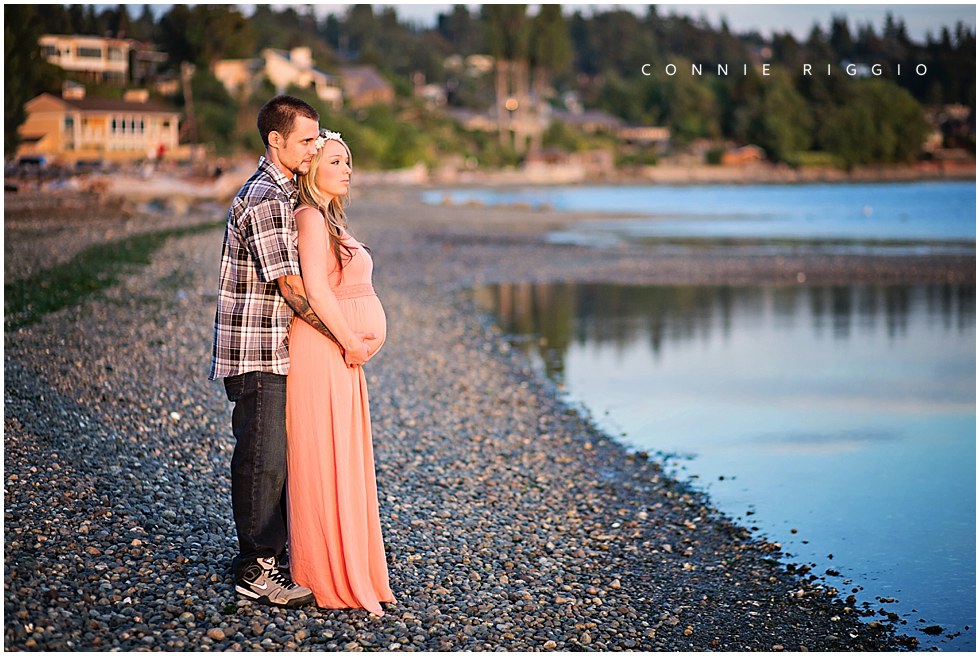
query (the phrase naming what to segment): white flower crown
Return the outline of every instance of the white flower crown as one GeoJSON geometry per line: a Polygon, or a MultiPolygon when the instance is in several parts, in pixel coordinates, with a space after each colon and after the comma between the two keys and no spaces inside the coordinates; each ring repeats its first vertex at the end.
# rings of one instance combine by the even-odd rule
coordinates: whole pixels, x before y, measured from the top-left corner
{"type": "Polygon", "coordinates": [[[315,146],[318,151],[326,142],[330,140],[342,141],[340,132],[334,132],[323,129],[321,129],[315,142],[315,146]]]}

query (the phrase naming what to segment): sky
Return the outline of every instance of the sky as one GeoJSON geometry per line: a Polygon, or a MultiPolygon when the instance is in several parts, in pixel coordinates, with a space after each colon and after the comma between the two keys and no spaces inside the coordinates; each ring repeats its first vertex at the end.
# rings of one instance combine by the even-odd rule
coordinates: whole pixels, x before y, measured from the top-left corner
{"type": "MultiPolygon", "coordinates": [[[[562,4],[568,14],[578,10],[585,14],[617,8],[628,9],[644,14],[650,4],[656,4],[661,15],[676,14],[705,19],[714,28],[720,27],[722,18],[726,19],[731,30],[739,34],[755,30],[767,38],[774,32],[790,32],[799,40],[805,40],[815,24],[826,30],[835,16],[845,16],[853,33],[857,27],[870,23],[880,34],[888,13],[904,20],[909,35],[916,42],[924,42],[928,32],[937,38],[944,26],[953,31],[959,21],[976,32],[977,5],[964,3],[940,4],[906,4],[899,2],[880,2],[845,4],[817,4],[771,3],[747,4],[732,1],[711,4],[642,2],[593,4],[562,4]]],[[[455,4],[465,4],[474,12],[481,6],[477,3],[432,4],[413,2],[371,3],[372,5],[395,7],[400,20],[423,26],[433,26],[438,14],[450,12],[455,4]]],[[[328,3],[268,3],[275,7],[294,6],[298,8],[313,7],[319,17],[330,13],[342,15],[349,9],[350,4],[328,3]]],[[[172,4],[155,4],[154,13],[164,13],[172,4]]],[[[247,16],[255,3],[237,3],[247,16]]],[[[143,5],[132,4],[131,14],[143,5]]],[[[97,9],[116,6],[96,4],[97,9]]],[[[539,6],[531,3],[531,14],[539,6]]]]}
{"type": "MultiPolygon", "coordinates": [[[[790,32],[798,39],[805,39],[815,23],[827,30],[834,16],[845,16],[853,32],[858,25],[872,24],[877,32],[881,32],[887,12],[904,20],[910,37],[916,41],[924,41],[928,32],[937,38],[943,26],[953,30],[957,22],[961,21],[975,31],[977,11],[976,4],[903,4],[891,2],[874,4],[744,4],[740,3],[706,4],[680,3],[656,4],[661,15],[677,14],[706,19],[714,27],[720,27],[722,17],[727,18],[730,29],[738,33],[755,30],[768,37],[773,32],[790,32]]],[[[428,26],[434,25],[436,14],[450,12],[454,4],[424,4],[403,2],[389,4],[395,7],[400,19],[428,26]]],[[[579,10],[584,13],[618,7],[645,13],[649,2],[639,3],[592,4],[563,4],[569,13],[579,10]]],[[[318,4],[315,11],[320,15],[345,13],[347,4],[318,4]]],[[[481,5],[466,3],[473,10],[481,5]]]]}

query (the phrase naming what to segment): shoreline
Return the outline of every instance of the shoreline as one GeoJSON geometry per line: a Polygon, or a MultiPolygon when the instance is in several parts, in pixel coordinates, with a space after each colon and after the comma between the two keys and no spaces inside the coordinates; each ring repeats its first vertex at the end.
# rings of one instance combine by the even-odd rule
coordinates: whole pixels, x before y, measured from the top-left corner
{"type": "MultiPolygon", "coordinates": [[[[780,549],[720,515],[700,496],[603,434],[535,374],[466,292],[478,282],[551,280],[664,281],[795,284],[800,265],[807,266],[808,280],[975,280],[975,257],[933,258],[746,257],[723,252],[651,257],[647,248],[608,249],[550,245],[541,240],[546,228],[586,217],[503,209],[428,207],[404,189],[364,189],[350,209],[352,230],[375,253],[375,286],[389,316],[389,341],[368,368],[383,526],[397,601],[380,620],[360,611],[278,610],[236,599],[227,566],[234,548],[227,475],[231,451],[228,402],[206,375],[222,229],[174,239],[118,285],[6,336],[5,468],[7,604],[5,646],[18,649],[194,649],[543,650],[895,650],[914,646],[885,623],[865,623],[820,580],[779,564],[780,549]]],[[[69,217],[42,233],[21,231],[7,215],[9,269],[59,246],[45,235],[77,229],[69,217]]],[[[189,223],[215,222],[213,208],[182,218],[189,223]]],[[[131,230],[150,229],[155,217],[130,216],[131,230]]]]}
{"type": "MultiPolygon", "coordinates": [[[[357,185],[361,188],[383,187],[437,189],[447,187],[532,187],[596,185],[626,186],[633,185],[679,186],[690,185],[771,185],[892,183],[938,181],[976,181],[976,163],[973,159],[920,161],[913,164],[862,166],[849,171],[827,166],[792,167],[786,164],[756,163],[733,166],[667,163],[610,170],[578,166],[535,164],[491,170],[470,170],[445,167],[431,169],[420,163],[410,168],[390,170],[357,170],[357,185]]],[[[123,199],[132,202],[164,204],[184,215],[194,204],[210,200],[227,203],[254,169],[257,158],[238,156],[223,174],[216,177],[203,177],[175,163],[161,170],[147,171],[122,171],[111,174],[90,174],[45,180],[11,177],[6,182],[24,196],[38,191],[97,194],[104,199],[123,199]]]]}
{"type": "Polygon", "coordinates": [[[358,184],[439,187],[485,187],[605,185],[621,186],[632,185],[695,185],[822,184],[842,183],[849,184],[976,180],[976,164],[974,160],[918,162],[910,165],[874,166],[858,167],[850,171],[829,167],[808,167],[794,168],[784,164],[757,163],[739,166],[664,164],[611,171],[590,169],[584,166],[534,165],[490,171],[462,171],[454,169],[438,169],[431,171],[421,167],[390,171],[358,171],[358,184]]]}

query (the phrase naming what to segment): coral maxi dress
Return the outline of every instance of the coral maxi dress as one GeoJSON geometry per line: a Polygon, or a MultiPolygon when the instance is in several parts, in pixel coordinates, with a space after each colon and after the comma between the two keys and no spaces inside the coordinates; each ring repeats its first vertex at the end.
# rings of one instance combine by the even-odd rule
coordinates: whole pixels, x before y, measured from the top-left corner
{"type": "MultiPolygon", "coordinates": [[[[379,616],[383,614],[380,602],[395,601],[389,583],[380,522],[373,453],[368,393],[363,367],[348,368],[336,344],[297,317],[292,322],[289,339],[290,367],[287,379],[287,423],[288,509],[291,577],[313,591],[318,606],[328,608],[363,608],[379,616]]],[[[370,343],[373,357],[386,337],[386,317],[372,286],[373,261],[364,247],[348,235],[346,244],[356,250],[340,276],[336,261],[328,278],[348,324],[356,332],[373,332],[379,339],[370,343]]]]}

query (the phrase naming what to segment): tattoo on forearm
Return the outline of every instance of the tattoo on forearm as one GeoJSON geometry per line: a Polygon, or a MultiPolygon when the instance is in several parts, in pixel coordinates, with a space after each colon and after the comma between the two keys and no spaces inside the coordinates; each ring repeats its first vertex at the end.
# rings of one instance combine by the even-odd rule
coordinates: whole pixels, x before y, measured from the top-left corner
{"type": "Polygon", "coordinates": [[[299,316],[317,330],[330,339],[343,349],[339,342],[329,329],[320,319],[313,310],[309,303],[308,299],[297,291],[285,280],[283,286],[285,289],[284,297],[287,303],[293,310],[299,316]]]}

